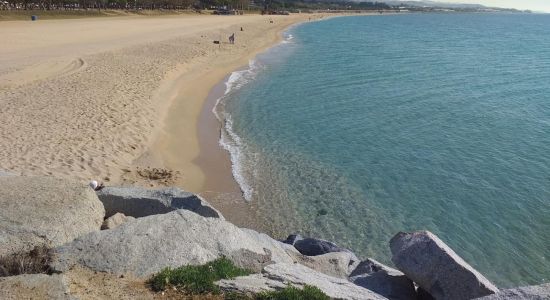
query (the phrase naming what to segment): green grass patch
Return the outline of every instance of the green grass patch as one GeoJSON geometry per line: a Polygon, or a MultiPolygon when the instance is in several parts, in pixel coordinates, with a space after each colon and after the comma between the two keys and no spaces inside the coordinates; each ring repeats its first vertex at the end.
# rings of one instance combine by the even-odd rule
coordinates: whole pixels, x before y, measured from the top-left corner
{"type": "Polygon", "coordinates": [[[240,276],[251,275],[250,271],[237,267],[228,259],[223,257],[203,265],[197,266],[185,266],[173,269],[171,268],[166,268],[154,276],[150,281],[152,289],[156,291],[161,291],[165,290],[169,287],[174,287],[185,290],[187,293],[194,294],[214,293],[216,294],[220,292],[218,287],[213,283],[222,279],[231,279],[240,276]]]}
{"type": "Polygon", "coordinates": [[[291,286],[286,287],[286,288],[281,290],[261,293],[256,295],[255,299],[258,300],[330,300],[330,297],[325,294],[318,288],[313,286],[305,285],[303,289],[298,288],[291,286]]]}

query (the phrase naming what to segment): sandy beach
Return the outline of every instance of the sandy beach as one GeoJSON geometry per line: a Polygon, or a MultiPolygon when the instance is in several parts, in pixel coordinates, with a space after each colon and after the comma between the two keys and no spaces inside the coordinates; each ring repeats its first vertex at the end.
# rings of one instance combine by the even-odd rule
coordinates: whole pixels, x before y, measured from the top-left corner
{"type": "Polygon", "coordinates": [[[308,15],[276,16],[247,15],[243,16],[223,16],[190,15],[182,16],[97,18],[41,21],[37,22],[15,21],[2,22],[0,31],[3,41],[0,52],[0,169],[15,173],[77,178],[83,181],[99,179],[108,184],[131,184],[147,186],[176,185],[190,191],[217,198],[226,191],[241,202],[238,188],[232,179],[227,154],[213,143],[217,140],[219,124],[212,123],[213,116],[206,116],[204,102],[214,86],[231,72],[247,64],[256,54],[277,43],[281,38],[281,32],[290,25],[316,16],[308,15]],[[206,137],[200,142],[198,125],[202,123],[206,137]],[[237,41],[233,46],[226,41],[233,32],[237,41]],[[206,179],[205,173],[213,174],[214,178],[206,179]],[[214,44],[213,40],[220,40],[221,44],[214,44]]]}

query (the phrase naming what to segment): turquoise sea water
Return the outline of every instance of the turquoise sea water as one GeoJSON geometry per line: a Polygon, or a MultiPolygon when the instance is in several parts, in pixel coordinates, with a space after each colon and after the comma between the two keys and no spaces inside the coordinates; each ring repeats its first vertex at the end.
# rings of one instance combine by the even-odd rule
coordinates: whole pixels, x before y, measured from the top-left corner
{"type": "Polygon", "coordinates": [[[361,256],[371,256],[390,264],[388,241],[396,232],[426,229],[437,234],[468,262],[498,285],[503,287],[547,282],[550,278],[550,15],[454,14],[419,14],[369,17],[345,17],[303,24],[288,31],[286,42],[259,56],[249,69],[234,73],[229,80],[227,92],[215,110],[226,126],[222,133],[222,143],[232,154],[234,173],[248,200],[256,203],[262,219],[281,232],[298,232],[335,241],[352,249],[361,256]]]}

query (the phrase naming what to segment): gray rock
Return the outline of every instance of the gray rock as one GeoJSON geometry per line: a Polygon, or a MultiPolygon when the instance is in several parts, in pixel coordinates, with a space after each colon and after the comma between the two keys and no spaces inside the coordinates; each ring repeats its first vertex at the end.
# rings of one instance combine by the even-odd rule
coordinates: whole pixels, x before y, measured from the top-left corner
{"type": "Polygon", "coordinates": [[[0,256],[21,252],[28,252],[36,246],[44,245],[48,247],[62,245],[90,232],[99,230],[103,221],[104,213],[103,206],[93,191],[86,185],[75,181],[58,179],[47,177],[31,177],[9,176],[0,178],[0,246],[0,256]]]}
{"type": "Polygon", "coordinates": [[[409,279],[401,272],[380,263],[373,259],[369,258],[359,264],[351,274],[349,280],[360,286],[375,292],[391,300],[407,300],[416,298],[416,291],[413,282],[409,279]]]}
{"type": "Polygon", "coordinates": [[[417,284],[428,292],[436,299],[471,299],[496,293],[498,289],[482,275],[474,269],[435,235],[427,231],[420,231],[411,233],[399,233],[391,239],[390,244],[392,255],[392,260],[398,269],[417,284]]]}
{"type": "Polygon", "coordinates": [[[278,263],[266,266],[261,274],[255,274],[236,278],[232,280],[222,280],[217,283],[224,291],[238,291],[246,293],[254,293],[282,289],[289,285],[300,287],[307,285],[316,286],[331,298],[342,299],[368,299],[377,300],[386,298],[364,288],[358,286],[344,279],[334,277],[326,275],[299,264],[278,263]]]}
{"type": "Polygon", "coordinates": [[[22,275],[0,278],[0,299],[6,300],[33,299],[75,299],[69,295],[69,286],[66,279],[63,275],[53,274],[55,275],[35,274],[22,275]]]}
{"type": "Polygon", "coordinates": [[[125,214],[120,213],[116,213],[110,217],[105,220],[104,221],[101,227],[102,230],[105,230],[112,229],[124,223],[135,219],[134,217],[128,216],[123,215],[125,214]]]}
{"type": "Polygon", "coordinates": [[[177,188],[146,189],[139,187],[105,187],[96,193],[106,209],[106,217],[110,217],[116,213],[122,213],[127,216],[138,218],[151,215],[164,214],[179,209],[183,209],[192,211],[204,217],[223,218],[220,212],[219,212],[198,196],[189,192],[185,192],[177,188]]]}
{"type": "Polygon", "coordinates": [[[266,265],[273,262],[292,262],[292,258],[285,252],[280,243],[270,238],[266,235],[249,230],[243,230],[226,221],[216,218],[205,218],[187,210],[178,210],[170,213],[139,218],[110,230],[94,232],[80,238],[70,243],[54,249],[54,257],[51,267],[58,271],[66,271],[72,266],[78,264],[96,271],[101,271],[117,274],[130,273],[139,277],[147,277],[166,267],[178,267],[184,265],[199,265],[223,256],[230,258],[238,265],[258,272],[266,265]]]}
{"type": "Polygon", "coordinates": [[[417,291],[417,295],[416,299],[419,300],[434,300],[436,299],[432,296],[426,291],[422,288],[421,287],[417,287],[416,293],[417,291]]]}
{"type": "Polygon", "coordinates": [[[301,240],[304,238],[301,235],[297,234],[291,234],[285,240],[281,241],[286,244],[293,245],[294,245],[295,242],[299,240],[301,240]]]}
{"type": "Polygon", "coordinates": [[[522,287],[510,289],[502,290],[495,294],[488,296],[483,297],[477,299],[484,300],[550,300],[550,283],[542,284],[542,285],[522,287]]]}
{"type": "Polygon", "coordinates": [[[285,244],[284,247],[289,255],[293,258],[295,262],[301,264],[321,273],[340,278],[347,279],[353,270],[359,265],[360,261],[352,252],[334,252],[316,256],[307,256],[300,253],[293,247],[285,244]]]}
{"type": "Polygon", "coordinates": [[[308,238],[301,239],[295,239],[292,245],[303,255],[312,256],[320,255],[333,252],[339,252],[348,251],[348,250],[340,247],[332,242],[320,239],[308,238]]]}

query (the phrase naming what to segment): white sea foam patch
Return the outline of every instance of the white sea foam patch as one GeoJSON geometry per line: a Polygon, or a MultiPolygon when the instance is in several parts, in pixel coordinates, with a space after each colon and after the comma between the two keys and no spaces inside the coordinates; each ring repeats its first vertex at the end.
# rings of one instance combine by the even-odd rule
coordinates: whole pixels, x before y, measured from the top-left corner
{"type": "Polygon", "coordinates": [[[226,82],[226,88],[225,95],[236,89],[240,88],[254,79],[258,71],[261,67],[257,60],[250,60],[248,68],[244,70],[234,71],[230,76],[226,82]]]}
{"type": "MultiPolygon", "coordinates": [[[[232,172],[235,179],[239,185],[246,201],[251,201],[254,193],[253,185],[250,180],[255,177],[256,170],[247,168],[248,165],[255,165],[249,161],[254,160],[257,153],[252,153],[246,148],[246,144],[236,133],[234,129],[232,117],[226,109],[227,102],[235,100],[233,96],[234,93],[255,79],[258,73],[264,69],[265,65],[257,60],[250,60],[248,68],[243,70],[234,71],[225,83],[226,89],[223,96],[218,99],[212,111],[218,120],[223,123],[219,143],[225,150],[229,152],[232,165],[232,172]]],[[[283,44],[289,43],[295,36],[286,32],[283,44]]]]}
{"type": "Polygon", "coordinates": [[[220,114],[220,111],[224,111],[223,105],[222,105],[227,95],[234,91],[239,89],[254,79],[261,67],[259,63],[255,60],[250,60],[249,65],[247,69],[235,71],[231,73],[229,77],[225,83],[226,88],[222,97],[218,98],[212,110],[217,119],[221,122],[223,122],[223,118],[220,114]]]}
{"type": "Polygon", "coordinates": [[[294,38],[294,36],[292,34],[288,33],[287,32],[284,36],[284,38],[282,42],[283,44],[290,43],[294,38]]]}
{"type": "Polygon", "coordinates": [[[243,151],[244,146],[240,137],[233,131],[233,122],[231,117],[229,114],[225,114],[225,125],[221,132],[220,145],[229,152],[232,165],[232,173],[241,190],[246,201],[251,201],[254,190],[246,178],[245,173],[245,155],[243,151]]]}
{"type": "Polygon", "coordinates": [[[242,192],[245,200],[250,201],[254,191],[246,178],[244,144],[239,136],[233,131],[233,121],[230,114],[225,109],[226,102],[231,100],[231,94],[238,90],[254,79],[259,71],[263,67],[255,60],[250,60],[249,65],[247,69],[232,72],[228,79],[225,83],[226,89],[223,96],[218,99],[212,111],[218,120],[223,123],[219,142],[220,146],[230,153],[230,157],[232,165],[232,173],[242,192]]]}

